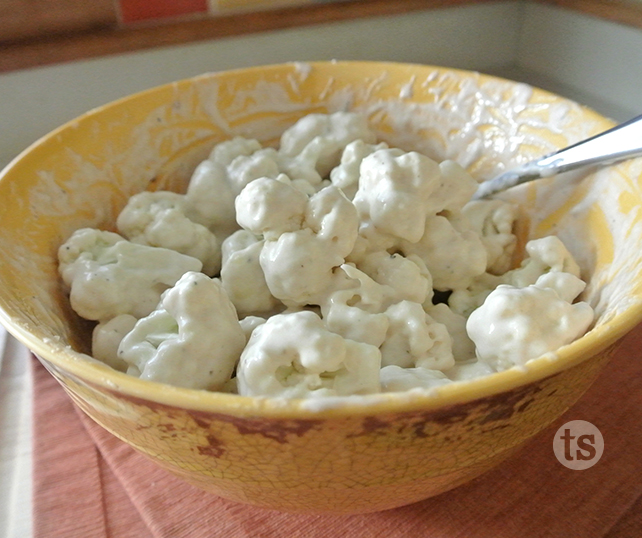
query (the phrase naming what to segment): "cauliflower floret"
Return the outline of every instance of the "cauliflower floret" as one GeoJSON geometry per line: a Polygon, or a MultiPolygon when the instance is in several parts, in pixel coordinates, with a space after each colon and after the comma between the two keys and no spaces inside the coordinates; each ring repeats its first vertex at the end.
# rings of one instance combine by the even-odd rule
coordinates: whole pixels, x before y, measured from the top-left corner
{"type": "Polygon", "coordinates": [[[139,319],[150,313],[158,304],[161,294],[176,283],[183,274],[189,271],[200,271],[203,265],[198,259],[167,249],[132,243],[115,233],[88,228],[83,228],[75,232],[59,249],[58,254],[60,274],[65,284],[70,287],[70,300],[72,308],[84,319],[104,321],[122,314],[129,314],[139,319]]]}
{"type": "Polygon", "coordinates": [[[329,185],[310,198],[305,216],[304,225],[310,228],[320,240],[332,244],[338,255],[344,258],[353,250],[358,232],[359,222],[357,212],[354,206],[345,196],[340,189],[329,185]]]}
{"type": "Polygon", "coordinates": [[[378,230],[414,244],[421,239],[424,234],[427,217],[446,211],[457,215],[465,203],[475,191],[477,184],[465,170],[452,161],[445,161],[440,164],[421,154],[392,148],[378,150],[363,158],[360,167],[359,186],[353,200],[363,221],[371,221],[378,230]]]}
{"type": "Polygon", "coordinates": [[[469,201],[478,188],[478,183],[466,170],[457,163],[451,160],[444,160],[439,165],[439,169],[441,176],[441,180],[437,189],[431,196],[431,204],[435,213],[445,211],[452,213],[460,213],[464,207],[469,201]]]}
{"type": "Polygon", "coordinates": [[[579,267],[560,239],[555,236],[548,236],[543,238],[531,240],[525,245],[528,256],[522,263],[520,267],[498,276],[486,272],[475,278],[466,288],[456,289],[449,298],[449,304],[454,311],[466,316],[481,305],[492,290],[501,284],[507,284],[515,287],[522,288],[536,283],[541,276],[550,273],[559,273],[564,272],[579,278],[580,271],[579,267]]]}
{"type": "Polygon", "coordinates": [[[585,289],[586,283],[574,275],[569,273],[558,271],[545,273],[538,278],[534,285],[540,288],[550,288],[557,292],[560,298],[570,303],[579,296],[581,292],[585,289]]]}
{"type": "Polygon", "coordinates": [[[236,220],[234,199],[249,182],[261,177],[277,177],[280,173],[276,151],[270,148],[262,149],[259,141],[238,137],[218,144],[212,151],[209,158],[198,165],[191,178],[185,195],[187,204],[186,214],[190,219],[203,225],[215,233],[219,239],[223,239],[239,228],[236,220]]]}
{"type": "Polygon", "coordinates": [[[484,272],[486,265],[486,253],[480,238],[461,214],[461,209],[477,184],[463,168],[451,161],[445,161],[440,165],[428,158],[415,152],[405,153],[397,149],[377,150],[362,160],[360,172],[359,188],[353,199],[363,223],[371,222],[373,226],[361,225],[360,240],[349,259],[358,263],[368,249],[368,236],[373,236],[388,250],[397,249],[406,256],[415,255],[422,259],[432,277],[434,287],[440,291],[466,287],[474,277],[484,272]],[[391,242],[390,237],[395,237],[400,240],[391,242]],[[466,256],[464,260],[460,258],[462,254],[466,256]]]}
{"type": "Polygon", "coordinates": [[[134,317],[127,314],[122,314],[108,321],[98,323],[94,328],[92,335],[92,356],[96,359],[107,364],[117,370],[125,372],[128,366],[127,363],[118,357],[118,348],[120,343],[126,334],[132,330],[138,320],[134,317]]]}
{"type": "Polygon", "coordinates": [[[523,365],[529,360],[556,350],[583,335],[593,321],[594,314],[592,309],[587,303],[581,302],[573,304],[563,298],[552,288],[544,288],[534,285],[521,288],[503,284],[490,293],[482,305],[471,314],[467,322],[467,332],[475,344],[478,358],[496,369],[501,370],[517,365],[523,365]]]}
{"type": "Polygon", "coordinates": [[[245,230],[239,230],[224,240],[222,248],[223,254],[223,262],[220,276],[222,284],[230,299],[237,309],[238,314],[242,317],[255,313],[270,313],[277,309],[281,303],[272,295],[267,285],[263,271],[260,264],[260,257],[264,242],[251,233],[245,230]]]}
{"type": "Polygon", "coordinates": [[[219,242],[216,236],[203,225],[193,222],[185,215],[186,209],[185,196],[172,192],[161,191],[157,192],[143,192],[133,195],[119,215],[117,221],[117,230],[131,242],[170,249],[198,259],[203,263],[203,272],[212,277],[220,271],[221,255],[219,242]]]}
{"type": "Polygon", "coordinates": [[[499,275],[507,272],[510,268],[512,259],[516,244],[516,237],[513,233],[513,227],[517,217],[517,207],[513,204],[497,199],[491,200],[478,200],[472,201],[465,205],[462,212],[481,239],[487,252],[487,266],[486,271],[492,274],[499,275]]]}
{"type": "Polygon", "coordinates": [[[263,148],[261,144],[257,139],[249,139],[239,136],[237,136],[231,139],[223,141],[214,146],[210,153],[207,160],[220,164],[227,167],[239,156],[248,157],[263,148]]]}
{"type": "Polygon", "coordinates": [[[357,264],[358,268],[368,275],[376,282],[382,285],[388,286],[394,290],[395,302],[406,300],[413,302],[422,303],[431,300],[433,295],[432,282],[432,277],[422,259],[415,255],[405,257],[399,254],[389,254],[384,251],[378,251],[367,255],[357,264]]]}
{"type": "Polygon", "coordinates": [[[220,390],[229,381],[246,342],[245,335],[238,320],[236,312],[218,280],[212,279],[201,273],[187,272],[174,286],[163,294],[159,307],[148,316],[139,320],[133,329],[124,337],[119,346],[118,357],[130,365],[128,372],[141,378],[187,388],[211,390],[220,390]]]}
{"type": "Polygon", "coordinates": [[[228,166],[228,176],[234,193],[239,194],[243,188],[256,179],[261,177],[278,178],[281,172],[278,162],[278,155],[276,150],[272,148],[263,148],[248,156],[237,156],[228,166]]]}
{"type": "Polygon", "coordinates": [[[328,287],[332,278],[332,269],[342,264],[344,259],[338,255],[329,243],[319,240],[312,230],[306,228],[296,232],[283,233],[277,240],[265,242],[260,254],[259,261],[268,287],[272,295],[288,306],[315,304],[319,301],[319,297],[328,287]]]}
{"type": "Polygon", "coordinates": [[[301,229],[305,216],[308,204],[308,197],[288,182],[282,180],[266,178],[259,178],[249,184],[240,192],[235,201],[237,220],[241,227],[257,235],[262,235],[267,239],[275,239],[283,233],[301,229]]]}
{"type": "Polygon", "coordinates": [[[360,221],[358,235],[353,249],[346,259],[350,263],[360,264],[368,254],[379,252],[393,252],[398,250],[399,239],[376,228],[371,221],[360,221]]]}
{"type": "Polygon", "coordinates": [[[338,112],[330,114],[310,114],[300,119],[281,135],[279,154],[281,170],[288,174],[292,178],[303,178],[314,184],[320,183],[340,161],[341,155],[345,147],[351,142],[360,139],[368,143],[374,143],[376,136],[369,128],[365,116],[350,112],[338,112]]]}
{"type": "Polygon", "coordinates": [[[235,194],[230,184],[227,168],[220,164],[206,159],[198,165],[191,176],[186,192],[187,210],[187,216],[192,220],[210,229],[218,238],[223,239],[238,229],[234,207],[235,194]]]}
{"type": "Polygon", "coordinates": [[[388,303],[393,288],[380,285],[367,275],[353,266],[345,264],[335,273],[331,290],[321,305],[321,310],[325,323],[329,330],[351,340],[366,343],[379,347],[385,340],[389,325],[388,317],[383,313],[388,303]]]}
{"type": "Polygon", "coordinates": [[[333,269],[341,265],[354,246],[358,232],[358,218],[353,205],[338,188],[330,186],[321,190],[309,200],[302,229],[281,234],[277,239],[266,240],[260,255],[260,262],[268,286],[273,296],[289,306],[298,305],[319,304],[320,297],[330,285],[333,269]]]}
{"type": "Polygon", "coordinates": [[[451,381],[442,371],[425,368],[404,368],[394,365],[388,365],[380,369],[380,376],[381,388],[382,392],[398,392],[421,388],[422,389],[430,388],[450,383],[451,381]]]}
{"type": "Polygon", "coordinates": [[[447,377],[453,381],[467,381],[492,374],[497,371],[488,364],[488,363],[476,359],[460,363],[459,361],[451,368],[445,371],[444,372],[447,377]]]}
{"type": "Polygon", "coordinates": [[[240,395],[297,398],[306,398],[377,393],[380,389],[379,373],[381,356],[378,349],[374,346],[348,340],[327,330],[319,316],[309,310],[286,314],[280,314],[270,318],[263,324],[255,328],[248,344],[242,354],[237,370],[238,389],[240,395]]]}
{"type": "Polygon", "coordinates": [[[508,272],[502,277],[502,282],[518,287],[524,287],[535,283],[540,276],[549,272],[564,272],[580,277],[580,268],[561,240],[555,236],[548,236],[530,241],[526,244],[526,250],[529,256],[522,264],[520,268],[508,272]]]}
{"type": "Polygon", "coordinates": [[[369,144],[361,140],[356,140],[346,146],[342,154],[340,164],[331,170],[330,177],[332,184],[340,188],[344,193],[348,199],[352,200],[358,189],[360,173],[360,167],[364,158],[378,150],[388,148],[387,144],[383,142],[378,144],[369,144]]]}
{"type": "Polygon", "coordinates": [[[447,304],[441,303],[433,305],[424,303],[424,308],[428,315],[437,322],[443,324],[446,328],[452,339],[452,351],[455,361],[462,362],[471,360],[476,358],[474,343],[470,339],[466,331],[466,324],[467,318],[453,311],[447,304]]]}
{"type": "Polygon", "coordinates": [[[492,290],[502,283],[502,277],[485,272],[474,278],[467,287],[454,290],[448,299],[448,306],[455,312],[467,318],[471,312],[481,305],[492,290]]]}
{"type": "MultiPolygon", "coordinates": [[[[335,272],[333,282],[325,300],[321,302],[321,311],[326,325],[331,331],[353,340],[370,344],[378,347],[382,345],[389,334],[390,322],[387,311],[393,304],[412,301],[412,298],[424,300],[426,296],[425,278],[420,267],[398,255],[391,256],[382,252],[380,256],[373,254],[368,260],[369,267],[381,282],[376,281],[364,272],[350,264],[344,264],[335,272]]],[[[389,312],[396,314],[393,307],[389,312]]]]}
{"type": "Polygon", "coordinates": [[[239,321],[239,322],[244,333],[246,339],[246,343],[248,342],[254,329],[267,321],[265,318],[258,316],[253,316],[249,315],[239,321]]]}
{"type": "Polygon", "coordinates": [[[486,251],[480,238],[473,230],[469,229],[466,221],[461,217],[438,215],[427,217],[425,224],[425,232],[418,242],[413,243],[406,241],[402,241],[399,248],[404,255],[409,256],[413,254],[418,256],[424,261],[433,280],[433,285],[435,289],[442,291],[466,288],[470,285],[474,278],[484,273],[487,265],[486,251]]]}
{"type": "Polygon", "coordinates": [[[405,368],[419,367],[437,370],[444,370],[454,366],[454,359],[452,351],[452,339],[444,325],[433,320],[424,310],[421,304],[403,301],[389,307],[385,313],[389,320],[389,326],[385,341],[380,348],[382,356],[382,366],[395,365],[405,368]]]}
{"type": "Polygon", "coordinates": [[[426,217],[431,210],[430,196],[437,188],[441,177],[437,163],[425,156],[415,152],[406,153],[394,148],[378,150],[363,159],[360,169],[359,187],[353,200],[362,220],[369,220],[382,232],[413,242],[418,241],[423,236],[426,217]]]}

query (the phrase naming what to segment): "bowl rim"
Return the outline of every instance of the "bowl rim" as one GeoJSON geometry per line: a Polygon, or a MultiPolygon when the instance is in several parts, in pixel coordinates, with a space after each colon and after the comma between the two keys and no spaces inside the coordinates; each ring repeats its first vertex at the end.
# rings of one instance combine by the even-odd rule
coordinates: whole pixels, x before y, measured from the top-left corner
{"type": "MultiPolygon", "coordinates": [[[[470,380],[451,383],[429,389],[359,396],[301,399],[254,397],[177,387],[137,378],[118,371],[60,342],[38,338],[7,310],[0,295],[0,322],[10,334],[23,344],[41,361],[64,377],[70,375],[78,382],[100,390],[122,395],[141,402],[147,401],[171,407],[245,417],[260,417],[278,419],[303,419],[342,418],[387,413],[430,411],[469,402],[515,389],[561,373],[603,352],[623,337],[642,321],[642,300],[635,301],[626,310],[617,313],[602,325],[594,328],[580,338],[554,352],[529,361],[524,365],[470,380]]],[[[65,123],[34,142],[16,156],[0,173],[0,182],[4,180],[18,163],[36,149],[48,143],[61,132],[112,107],[181,85],[188,85],[205,78],[271,70],[290,69],[298,64],[306,64],[312,68],[331,69],[335,66],[418,69],[435,70],[476,76],[484,80],[523,84],[506,78],[463,69],[413,63],[366,61],[316,61],[279,63],[205,73],[145,89],[98,106],[65,123]]],[[[570,102],[606,124],[614,123],[591,109],[548,91],[531,86],[534,93],[570,102]]]]}

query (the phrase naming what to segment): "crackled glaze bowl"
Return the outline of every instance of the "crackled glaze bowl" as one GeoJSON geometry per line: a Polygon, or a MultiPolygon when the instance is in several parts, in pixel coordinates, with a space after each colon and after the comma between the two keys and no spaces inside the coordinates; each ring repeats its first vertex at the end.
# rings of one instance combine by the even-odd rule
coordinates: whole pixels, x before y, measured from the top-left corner
{"type": "Polygon", "coordinates": [[[641,161],[631,161],[609,168],[535,182],[503,195],[523,203],[522,234],[532,237],[557,233],[575,256],[589,285],[583,297],[597,310],[596,324],[586,336],[554,353],[517,368],[468,382],[442,386],[427,392],[377,395],[336,402],[258,399],[170,387],[138,379],[113,370],[89,357],[90,325],[71,312],[56,270],[56,249],[77,228],[88,226],[110,229],[129,196],[144,189],[184,189],[192,171],[215,143],[239,134],[275,144],[281,132],[306,113],[356,109],[366,114],[381,139],[404,149],[420,151],[437,160],[455,159],[480,180],[613,126],[612,122],[577,104],[525,85],[470,72],[426,66],[382,63],[334,62],[280,65],[209,74],[142,92],[92,111],[52,132],[22,153],[3,171],[0,182],[0,318],[9,331],[31,349],[81,408],[99,424],[167,470],[216,495],[261,506],[297,512],[352,513],[381,510],[411,503],[454,488],[500,463],[569,408],[584,393],[606,365],[620,338],[642,320],[642,224],[641,161]]]}

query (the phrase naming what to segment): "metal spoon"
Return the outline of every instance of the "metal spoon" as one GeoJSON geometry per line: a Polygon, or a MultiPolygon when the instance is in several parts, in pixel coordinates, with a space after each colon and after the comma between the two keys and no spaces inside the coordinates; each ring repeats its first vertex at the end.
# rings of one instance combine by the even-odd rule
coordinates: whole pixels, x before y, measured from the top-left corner
{"type": "Polygon", "coordinates": [[[558,151],[534,160],[501,174],[490,180],[481,183],[472,199],[481,199],[523,183],[590,165],[609,165],[626,159],[642,156],[642,114],[630,120],[585,140],[558,151]]]}

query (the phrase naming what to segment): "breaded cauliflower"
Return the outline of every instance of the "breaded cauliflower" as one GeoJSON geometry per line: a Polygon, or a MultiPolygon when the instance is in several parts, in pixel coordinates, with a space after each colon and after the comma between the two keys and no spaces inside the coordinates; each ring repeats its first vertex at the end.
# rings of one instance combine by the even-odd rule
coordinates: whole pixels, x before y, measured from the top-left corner
{"type": "Polygon", "coordinates": [[[59,271],[64,282],[70,289],[70,300],[72,308],[84,319],[105,321],[122,314],[129,314],[137,318],[145,316],[155,309],[163,292],[173,286],[187,271],[200,271],[203,265],[198,259],[167,249],[132,243],[115,233],[87,228],[77,230],[58,250],[59,271]]]}
{"type": "Polygon", "coordinates": [[[379,373],[381,357],[378,349],[374,346],[349,340],[327,330],[318,315],[308,310],[292,313],[275,315],[254,329],[248,344],[242,354],[237,370],[238,391],[240,395],[269,397],[308,398],[378,393],[380,389],[379,373]]]}
{"type": "Polygon", "coordinates": [[[193,389],[220,390],[229,381],[246,342],[244,331],[239,323],[234,307],[225,293],[219,281],[197,272],[188,272],[170,289],[163,294],[159,307],[146,317],[139,320],[134,327],[122,340],[118,349],[118,357],[129,365],[128,373],[144,379],[193,389]]]}

